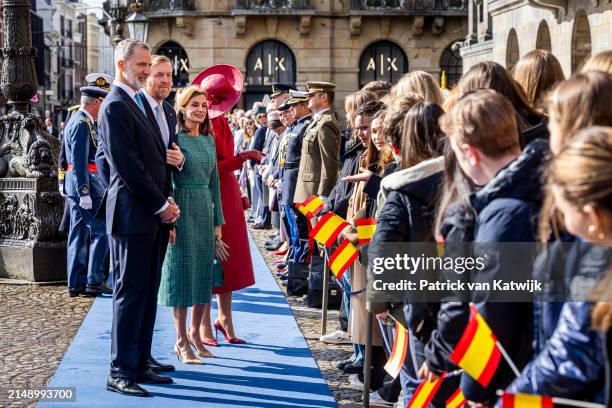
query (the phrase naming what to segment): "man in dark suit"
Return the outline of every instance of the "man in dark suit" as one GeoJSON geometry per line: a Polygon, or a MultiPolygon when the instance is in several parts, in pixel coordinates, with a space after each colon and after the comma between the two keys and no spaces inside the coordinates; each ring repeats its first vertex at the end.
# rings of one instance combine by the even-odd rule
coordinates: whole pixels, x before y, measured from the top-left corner
{"type": "MultiPolygon", "coordinates": [[[[261,175],[259,172],[259,165],[253,160],[247,161],[249,172],[253,171],[252,200],[252,212],[255,225],[258,229],[264,228],[268,229],[264,222],[264,208],[263,181],[261,175]]],[[[263,151],[269,130],[267,120],[266,105],[261,105],[256,108],[255,114],[259,125],[251,141],[249,148],[251,150],[263,151]]]]}
{"type": "Polygon", "coordinates": [[[132,39],[128,39],[119,43],[115,50],[115,64],[116,76],[112,88],[102,106],[99,120],[100,146],[111,171],[106,201],[106,220],[107,232],[110,236],[110,244],[114,286],[111,361],[110,375],[107,381],[107,390],[127,395],[142,396],[150,395],[137,383],[172,383],[172,378],[161,376],[149,369],[149,362],[161,269],[160,259],[162,232],[162,225],[174,222],[180,214],[179,208],[169,197],[170,191],[166,164],[167,154],[163,139],[158,129],[146,115],[146,102],[138,91],[144,84],[149,74],[151,55],[147,45],[132,39]]]}

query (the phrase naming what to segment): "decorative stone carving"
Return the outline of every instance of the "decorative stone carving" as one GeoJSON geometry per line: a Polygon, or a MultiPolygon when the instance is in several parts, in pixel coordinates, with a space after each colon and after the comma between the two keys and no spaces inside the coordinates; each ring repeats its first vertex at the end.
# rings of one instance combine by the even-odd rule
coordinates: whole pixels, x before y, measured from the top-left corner
{"type": "Polygon", "coordinates": [[[413,24],[412,34],[414,38],[422,35],[424,27],[425,17],[423,16],[415,16],[413,24]]]}
{"type": "Polygon", "coordinates": [[[352,36],[359,36],[360,34],[362,23],[362,17],[357,15],[352,15],[354,16],[350,16],[349,24],[350,34],[352,36]]]}
{"type": "Polygon", "coordinates": [[[195,18],[194,16],[177,16],[176,19],[176,26],[182,30],[185,35],[189,36],[193,36],[193,29],[195,18]]]}
{"type": "Polygon", "coordinates": [[[391,17],[381,17],[379,21],[380,21],[380,25],[381,35],[384,37],[389,37],[391,26],[391,17]]]}
{"type": "Polygon", "coordinates": [[[444,17],[442,16],[438,16],[436,17],[435,17],[433,22],[432,25],[432,33],[435,35],[441,35],[443,31],[444,27],[444,17]]]}
{"type": "Polygon", "coordinates": [[[305,15],[300,17],[299,30],[300,36],[305,37],[303,36],[308,36],[311,26],[311,16],[309,15],[305,15]]]}
{"type": "Polygon", "coordinates": [[[239,37],[243,36],[246,32],[246,26],[247,16],[245,15],[237,15],[234,17],[235,25],[235,32],[237,37],[239,37]]]}

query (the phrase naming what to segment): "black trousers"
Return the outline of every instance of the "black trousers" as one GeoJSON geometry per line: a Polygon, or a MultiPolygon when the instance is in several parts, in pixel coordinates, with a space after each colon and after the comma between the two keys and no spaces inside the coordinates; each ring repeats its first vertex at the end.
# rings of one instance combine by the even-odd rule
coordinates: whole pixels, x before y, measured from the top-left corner
{"type": "Polygon", "coordinates": [[[109,237],[114,286],[113,299],[113,311],[111,355],[111,376],[115,378],[124,378],[130,380],[134,380],[136,376],[146,370],[146,362],[151,354],[151,348],[157,305],[157,296],[160,283],[161,269],[162,229],[158,228],[153,234],[134,234],[130,235],[114,234],[109,237]]]}

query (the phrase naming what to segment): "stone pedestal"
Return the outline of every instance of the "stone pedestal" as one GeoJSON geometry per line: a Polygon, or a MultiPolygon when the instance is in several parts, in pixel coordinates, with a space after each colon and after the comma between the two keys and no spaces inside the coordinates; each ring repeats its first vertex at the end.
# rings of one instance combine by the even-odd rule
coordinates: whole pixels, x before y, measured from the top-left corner
{"type": "Polygon", "coordinates": [[[56,179],[52,178],[0,178],[0,277],[18,278],[35,282],[66,281],[66,242],[58,231],[62,219],[64,198],[59,194],[56,179]]]}

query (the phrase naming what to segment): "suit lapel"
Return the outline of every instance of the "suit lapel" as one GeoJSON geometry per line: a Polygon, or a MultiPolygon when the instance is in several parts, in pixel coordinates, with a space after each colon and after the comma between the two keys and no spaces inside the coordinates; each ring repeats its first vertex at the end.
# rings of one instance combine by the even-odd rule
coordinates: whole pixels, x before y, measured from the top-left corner
{"type": "Polygon", "coordinates": [[[164,102],[163,105],[169,130],[170,135],[169,140],[169,148],[175,139],[177,121],[176,117],[176,113],[169,103],[164,102]]]}
{"type": "Polygon", "coordinates": [[[156,140],[165,157],[166,152],[166,148],[164,146],[163,136],[161,135],[161,131],[157,122],[154,112],[153,112],[146,96],[142,91],[138,91],[143,102],[145,109],[147,118],[155,130],[156,136],[156,140]]]}

